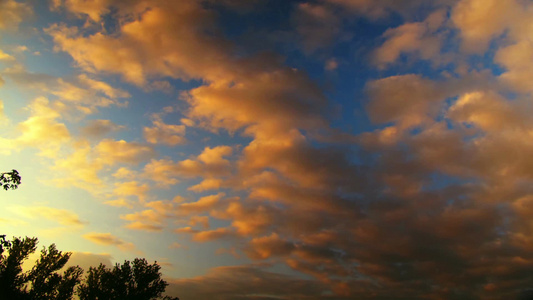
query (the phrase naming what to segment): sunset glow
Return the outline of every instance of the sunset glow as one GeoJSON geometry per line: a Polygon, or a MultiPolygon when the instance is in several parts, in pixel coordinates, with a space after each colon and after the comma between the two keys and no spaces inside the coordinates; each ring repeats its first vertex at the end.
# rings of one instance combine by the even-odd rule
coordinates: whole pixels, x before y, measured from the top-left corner
{"type": "Polygon", "coordinates": [[[0,172],[17,169],[23,178],[19,189],[1,192],[0,235],[39,237],[40,246],[55,243],[60,250],[73,252],[69,264],[87,267],[141,258],[158,262],[169,285],[166,293],[184,300],[453,299],[527,299],[533,292],[533,2],[529,0],[128,0],[0,0],[0,172]]]}

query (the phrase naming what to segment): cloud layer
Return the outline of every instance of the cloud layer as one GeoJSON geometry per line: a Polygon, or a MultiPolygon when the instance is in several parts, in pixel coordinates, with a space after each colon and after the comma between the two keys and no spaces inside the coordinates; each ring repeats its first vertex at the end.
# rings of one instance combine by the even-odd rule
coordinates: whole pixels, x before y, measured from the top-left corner
{"type": "MultiPolygon", "coordinates": [[[[25,114],[1,140],[0,153],[14,155],[26,149],[36,152],[54,174],[45,183],[59,188],[74,187],[87,191],[103,211],[112,208],[121,227],[114,232],[89,229],[80,236],[99,246],[127,253],[144,247],[121,237],[124,232],[161,236],[162,246],[176,252],[189,249],[181,244],[233,254],[243,264],[230,266],[217,261],[205,275],[172,280],[170,290],[187,299],[513,299],[530,289],[533,241],[531,236],[533,161],[531,157],[531,74],[533,5],[526,1],[447,0],[437,1],[391,1],[341,0],[303,1],[282,7],[284,22],[270,22],[256,32],[274,31],[260,38],[275,45],[264,51],[256,51],[257,36],[230,26],[229,17],[243,23],[269,9],[260,1],[130,1],[51,1],[51,12],[80,22],[50,22],[44,33],[53,45],[54,54],[67,56],[76,75],[51,75],[28,70],[14,48],[0,51],[1,78],[36,95],[21,106],[25,114]]],[[[30,6],[12,0],[0,2],[6,16],[0,29],[15,30],[32,10],[30,6]]],[[[85,226],[76,213],[38,206],[21,210],[70,226],[85,226]]]]}

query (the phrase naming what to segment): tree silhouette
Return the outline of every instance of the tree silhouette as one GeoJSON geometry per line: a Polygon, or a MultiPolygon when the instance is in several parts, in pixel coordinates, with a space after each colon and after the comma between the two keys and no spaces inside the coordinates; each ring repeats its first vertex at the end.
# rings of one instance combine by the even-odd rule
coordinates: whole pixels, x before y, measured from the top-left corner
{"type": "Polygon", "coordinates": [[[0,173],[0,185],[4,190],[15,189],[21,184],[21,177],[18,171],[13,169],[11,172],[6,172],[0,173]]]}
{"type": "Polygon", "coordinates": [[[117,263],[112,269],[107,268],[102,263],[97,267],[90,267],[86,281],[79,286],[78,293],[81,300],[94,300],[98,299],[121,300],[150,300],[154,299],[177,300],[180,299],[162,295],[169,283],[161,279],[160,266],[156,263],[150,264],[143,258],[137,258],[131,264],[128,260],[121,265],[117,263]]]}
{"type": "Polygon", "coordinates": [[[12,241],[7,241],[4,236],[0,236],[0,289],[5,299],[22,300],[28,299],[35,300],[47,299],[64,300],[72,299],[75,287],[80,282],[83,271],[79,266],[69,267],[63,274],[57,273],[69,260],[71,253],[58,251],[53,243],[48,249],[43,247],[40,257],[31,270],[23,273],[22,266],[23,262],[28,259],[29,255],[35,252],[37,247],[37,238],[27,238],[22,239],[14,237],[12,241]]]}
{"type": "MultiPolygon", "coordinates": [[[[75,288],[82,281],[83,270],[78,266],[69,267],[61,274],[57,272],[64,267],[70,258],[71,253],[58,251],[54,243],[47,248],[43,247],[40,257],[30,271],[23,272],[22,264],[37,248],[38,239],[27,237],[23,239],[14,237],[12,241],[6,240],[6,235],[0,235],[0,299],[19,300],[68,300],[73,299],[75,288]]],[[[108,269],[102,263],[98,268],[90,267],[85,282],[77,288],[80,300],[152,300],[158,299],[169,300],[180,300],[176,297],[162,296],[169,283],[161,279],[160,266],[156,263],[149,265],[145,259],[136,258],[131,265],[128,260],[122,265],[117,263],[113,269],[108,269]]],[[[21,177],[16,169],[9,172],[0,173],[0,186],[6,190],[15,189],[21,184],[21,177]]]]}

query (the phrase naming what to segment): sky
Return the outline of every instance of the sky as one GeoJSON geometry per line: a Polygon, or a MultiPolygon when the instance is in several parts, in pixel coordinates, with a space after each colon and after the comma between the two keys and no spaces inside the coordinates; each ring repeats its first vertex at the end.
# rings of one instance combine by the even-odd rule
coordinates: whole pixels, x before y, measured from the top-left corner
{"type": "Polygon", "coordinates": [[[524,0],[306,0],[296,1],[282,0],[0,0],[0,170],[19,170],[23,184],[16,190],[1,193],[0,232],[9,236],[37,236],[41,246],[55,243],[60,250],[72,252],[70,264],[87,267],[144,257],[161,265],[169,294],[186,300],[451,299],[520,299],[533,290],[533,84],[533,1],[524,0]]]}

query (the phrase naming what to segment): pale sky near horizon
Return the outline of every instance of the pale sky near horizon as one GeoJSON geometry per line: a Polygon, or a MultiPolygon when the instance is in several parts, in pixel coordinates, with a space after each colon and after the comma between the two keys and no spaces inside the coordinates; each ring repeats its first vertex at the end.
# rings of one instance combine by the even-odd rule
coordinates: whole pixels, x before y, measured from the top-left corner
{"type": "Polygon", "coordinates": [[[533,2],[528,0],[285,0],[42,0],[0,0],[0,170],[18,169],[24,181],[18,190],[1,193],[0,234],[39,237],[41,247],[55,242],[60,250],[74,252],[70,262],[84,267],[142,257],[161,263],[170,294],[186,300],[288,299],[516,299],[533,287],[533,98],[533,2]]]}

